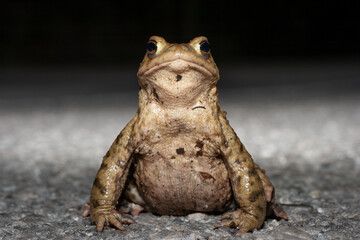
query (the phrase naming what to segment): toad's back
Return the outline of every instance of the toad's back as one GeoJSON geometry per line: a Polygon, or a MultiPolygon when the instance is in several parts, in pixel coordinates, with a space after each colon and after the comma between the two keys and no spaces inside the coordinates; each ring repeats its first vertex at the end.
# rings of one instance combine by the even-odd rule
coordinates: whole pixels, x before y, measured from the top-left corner
{"type": "Polygon", "coordinates": [[[193,140],[179,135],[178,137],[166,138],[152,146],[151,153],[138,155],[136,164],[135,177],[138,189],[144,200],[153,212],[160,214],[179,215],[187,214],[191,212],[221,212],[226,209],[232,196],[231,187],[229,181],[229,177],[221,155],[217,155],[208,151],[208,148],[211,143],[205,140],[193,140]]]}

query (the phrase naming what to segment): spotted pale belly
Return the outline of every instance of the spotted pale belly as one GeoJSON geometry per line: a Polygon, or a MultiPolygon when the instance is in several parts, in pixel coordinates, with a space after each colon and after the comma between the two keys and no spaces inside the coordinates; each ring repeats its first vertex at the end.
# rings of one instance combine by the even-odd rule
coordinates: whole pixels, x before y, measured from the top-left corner
{"type": "Polygon", "coordinates": [[[176,155],[164,156],[161,152],[151,155],[142,155],[136,160],[135,177],[137,187],[140,194],[150,210],[155,213],[162,215],[182,215],[194,212],[223,212],[231,202],[232,194],[228,173],[222,159],[214,157],[210,158],[204,155],[200,156],[196,152],[190,153],[179,147],[176,155]]]}

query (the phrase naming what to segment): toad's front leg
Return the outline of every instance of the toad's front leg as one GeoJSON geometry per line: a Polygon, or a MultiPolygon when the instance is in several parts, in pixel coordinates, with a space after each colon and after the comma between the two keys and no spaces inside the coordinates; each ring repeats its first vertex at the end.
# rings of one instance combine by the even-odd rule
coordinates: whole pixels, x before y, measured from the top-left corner
{"type": "Polygon", "coordinates": [[[262,225],[266,215],[266,198],[262,182],[256,170],[255,165],[250,155],[242,144],[224,116],[220,116],[220,120],[224,136],[222,145],[220,147],[225,159],[235,200],[239,207],[236,211],[227,213],[221,218],[223,225],[233,228],[237,228],[239,232],[247,232],[255,229],[259,229],[262,225]]]}
{"type": "Polygon", "coordinates": [[[105,224],[114,226],[120,230],[126,230],[121,224],[130,224],[135,222],[131,219],[123,218],[121,214],[115,209],[119,198],[125,185],[131,163],[131,157],[134,147],[134,141],[132,137],[134,123],[136,120],[136,116],[121,132],[117,138],[113,143],[107,154],[105,155],[100,168],[97,173],[92,189],[90,200],[90,208],[89,212],[92,223],[97,225],[97,231],[102,231],[105,224]]]}

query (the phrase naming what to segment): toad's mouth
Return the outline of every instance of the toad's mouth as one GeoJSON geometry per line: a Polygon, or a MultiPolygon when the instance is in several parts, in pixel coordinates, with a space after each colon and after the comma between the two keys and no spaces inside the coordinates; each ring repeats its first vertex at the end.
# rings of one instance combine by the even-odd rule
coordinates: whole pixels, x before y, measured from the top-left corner
{"type": "Polygon", "coordinates": [[[148,76],[157,71],[164,68],[168,68],[170,72],[171,71],[177,73],[182,73],[187,71],[194,70],[199,72],[206,76],[213,78],[218,78],[218,73],[217,69],[211,67],[204,63],[190,59],[187,58],[181,55],[175,55],[174,57],[166,59],[161,59],[161,61],[157,61],[151,64],[145,68],[140,68],[138,72],[138,77],[141,78],[145,76],[148,76]]]}

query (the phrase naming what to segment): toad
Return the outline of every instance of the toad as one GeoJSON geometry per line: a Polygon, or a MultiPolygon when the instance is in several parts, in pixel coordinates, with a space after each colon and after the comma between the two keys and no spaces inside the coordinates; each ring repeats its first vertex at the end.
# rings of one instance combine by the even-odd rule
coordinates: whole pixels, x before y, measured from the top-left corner
{"type": "Polygon", "coordinates": [[[138,110],[134,117],[119,134],[104,157],[93,184],[89,203],[84,206],[82,216],[90,216],[91,222],[96,225],[97,231],[102,231],[105,225],[110,225],[120,230],[125,230],[124,224],[131,224],[135,221],[122,215],[126,213],[137,214],[144,210],[161,215],[184,215],[195,212],[210,213],[224,213],[217,226],[236,228],[238,232],[248,232],[261,227],[266,216],[272,214],[280,218],[287,219],[286,212],[274,201],[274,188],[264,171],[256,164],[230,125],[223,110],[219,104],[216,84],[219,78],[219,72],[210,52],[210,45],[206,37],[196,37],[188,43],[177,44],[169,43],[162,37],[152,36],[147,44],[147,51],[137,73],[140,88],[138,110]]]}

